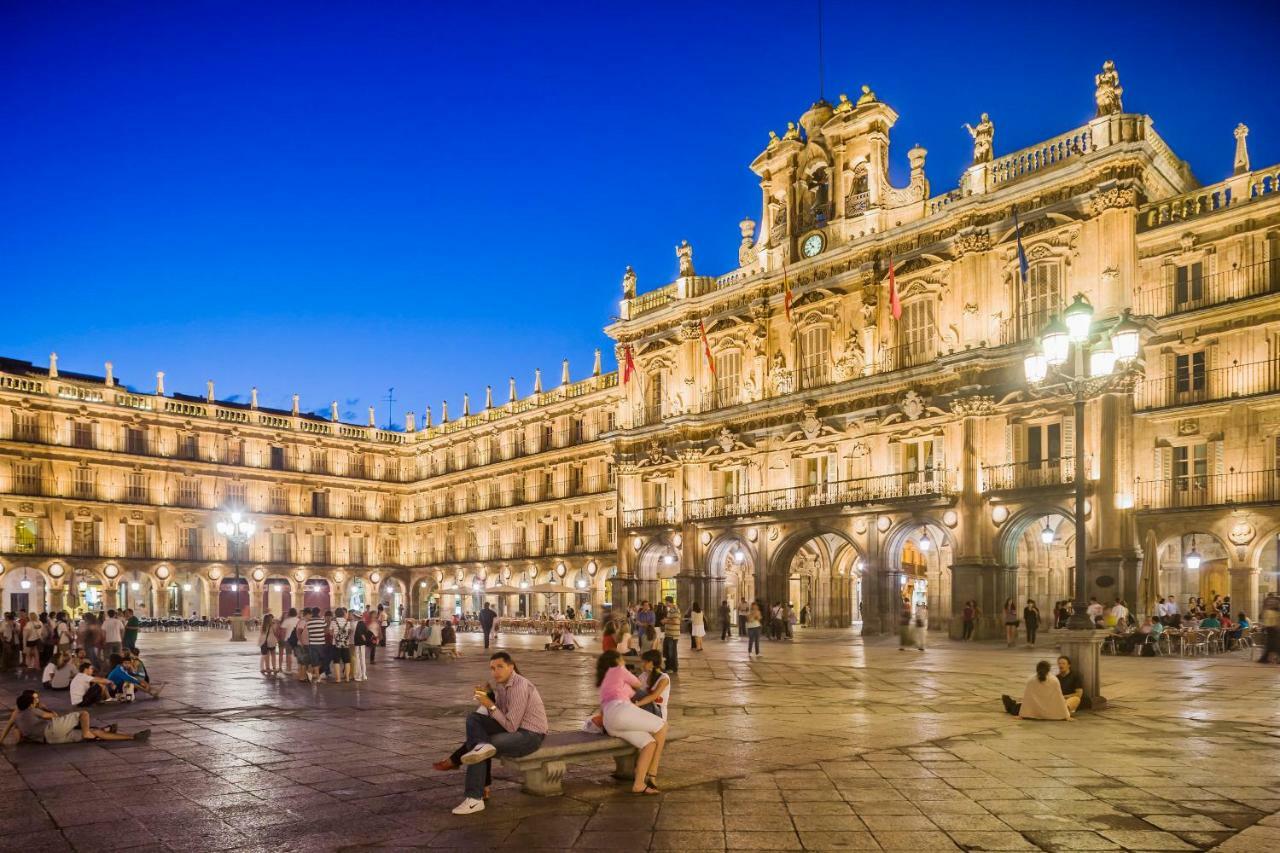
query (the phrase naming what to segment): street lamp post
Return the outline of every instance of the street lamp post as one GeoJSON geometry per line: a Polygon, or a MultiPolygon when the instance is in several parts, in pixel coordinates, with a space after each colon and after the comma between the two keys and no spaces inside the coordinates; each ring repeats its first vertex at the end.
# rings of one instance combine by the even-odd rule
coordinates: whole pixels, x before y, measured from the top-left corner
{"type": "Polygon", "coordinates": [[[1024,359],[1024,372],[1029,383],[1034,386],[1057,384],[1065,387],[1073,398],[1074,438],[1074,505],[1075,559],[1073,614],[1067,624],[1068,630],[1080,633],[1064,642],[1064,653],[1070,644],[1076,653],[1072,655],[1086,684],[1085,692],[1095,708],[1106,705],[1099,692],[1098,666],[1101,640],[1093,637],[1095,626],[1088,613],[1085,462],[1084,445],[1086,400],[1098,394],[1127,387],[1132,378],[1132,366],[1139,353],[1140,343],[1139,327],[1125,315],[1106,333],[1095,338],[1093,328],[1093,308],[1083,294],[1078,294],[1060,319],[1055,319],[1042,333],[1039,349],[1024,359]],[[1073,363],[1069,373],[1062,368],[1069,360],[1073,363]]]}
{"type": "Polygon", "coordinates": [[[230,639],[234,642],[241,642],[246,640],[244,625],[243,609],[240,602],[240,592],[243,586],[240,570],[240,549],[252,538],[257,526],[238,511],[232,511],[227,518],[217,522],[216,531],[227,539],[229,551],[233,553],[232,559],[234,567],[237,603],[235,612],[230,619],[232,635],[230,639]]]}

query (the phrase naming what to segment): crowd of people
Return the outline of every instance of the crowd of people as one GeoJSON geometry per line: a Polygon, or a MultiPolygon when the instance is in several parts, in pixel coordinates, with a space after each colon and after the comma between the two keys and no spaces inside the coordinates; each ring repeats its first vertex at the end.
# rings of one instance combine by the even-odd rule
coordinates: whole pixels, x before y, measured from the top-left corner
{"type": "Polygon", "coordinates": [[[0,671],[26,680],[39,679],[42,690],[26,689],[19,696],[0,740],[1,744],[15,728],[23,741],[56,744],[98,740],[102,741],[146,739],[149,730],[133,735],[119,734],[114,726],[93,727],[88,709],[98,705],[133,702],[141,693],[158,699],[165,685],[151,680],[137,646],[141,622],[131,608],[84,613],[77,619],[65,611],[39,613],[23,611],[5,613],[0,625],[0,671]],[[63,694],[73,710],[61,715],[43,705],[42,694],[63,694]]]}
{"type": "Polygon", "coordinates": [[[359,615],[353,609],[341,608],[321,611],[319,607],[290,608],[286,616],[278,621],[271,612],[263,615],[258,634],[261,674],[295,676],[298,682],[317,683],[330,680],[335,683],[368,681],[368,665],[376,664],[377,649],[386,646],[389,618],[384,605],[379,605],[377,609],[367,608],[359,615]]]}

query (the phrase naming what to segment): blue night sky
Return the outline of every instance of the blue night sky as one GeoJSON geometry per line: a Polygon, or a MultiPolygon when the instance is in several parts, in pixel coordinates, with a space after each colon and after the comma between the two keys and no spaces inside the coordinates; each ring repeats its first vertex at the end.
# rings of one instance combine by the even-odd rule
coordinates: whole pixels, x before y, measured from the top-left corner
{"type": "MultiPolygon", "coordinates": [[[[337,398],[347,419],[364,420],[364,407],[396,388],[395,420],[447,398],[455,415],[465,390],[478,402],[487,383],[503,401],[509,374],[527,395],[536,366],[553,385],[567,355],[575,379],[587,374],[597,345],[612,369],[612,351],[601,330],[615,312],[624,265],[635,265],[642,292],[673,278],[676,242],[691,240],[699,272],[719,275],[735,266],[739,218],[759,218],[759,188],[747,166],[775,130],[798,116],[818,95],[814,2],[644,3],[181,2],[83,3],[4,0],[0,9],[0,279],[9,309],[0,354],[42,363],[56,349],[62,369],[98,373],[109,358],[122,381],[150,391],[155,370],[166,370],[168,389],[200,394],[210,378],[223,399],[259,386],[262,404],[285,407],[294,391],[312,411],[337,398]]],[[[1279,64],[1265,42],[1278,20],[1269,4],[1024,5],[1019,15],[976,6],[827,1],[827,99],[866,83],[900,113],[891,157],[898,182],[906,180],[906,150],[917,141],[929,150],[926,171],[937,194],[953,187],[972,150],[961,124],[988,110],[996,124],[997,156],[1065,131],[1092,117],[1093,77],[1106,57],[1117,60],[1127,111],[1144,112],[1205,184],[1230,173],[1235,123],[1247,122],[1254,166],[1280,162],[1279,64]]]]}

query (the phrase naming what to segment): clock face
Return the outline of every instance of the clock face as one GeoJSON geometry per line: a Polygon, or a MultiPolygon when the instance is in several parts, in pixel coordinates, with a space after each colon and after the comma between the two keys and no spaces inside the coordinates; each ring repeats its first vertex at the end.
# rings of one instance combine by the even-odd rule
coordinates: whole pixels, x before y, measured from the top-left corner
{"type": "Polygon", "coordinates": [[[805,257],[813,257],[819,254],[824,248],[824,237],[820,234],[812,234],[805,239],[802,244],[802,252],[805,257]]]}

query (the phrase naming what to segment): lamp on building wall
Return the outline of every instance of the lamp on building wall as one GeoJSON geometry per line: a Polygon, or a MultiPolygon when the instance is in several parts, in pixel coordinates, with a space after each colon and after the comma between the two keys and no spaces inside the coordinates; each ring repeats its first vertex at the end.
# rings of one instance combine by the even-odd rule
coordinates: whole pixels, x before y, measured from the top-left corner
{"type": "Polygon", "coordinates": [[[23,590],[27,590],[31,588],[32,584],[30,580],[27,575],[27,571],[24,567],[23,576],[20,582],[20,586],[23,590]]]}
{"type": "Polygon", "coordinates": [[[1201,567],[1202,561],[1202,556],[1196,548],[1194,534],[1191,538],[1191,550],[1185,554],[1184,560],[1186,568],[1192,571],[1196,571],[1201,567]]]}
{"type": "Polygon", "coordinates": [[[744,561],[746,557],[745,551],[741,548],[736,548],[732,553],[733,558],[736,562],[740,563],[744,561]]]}
{"type": "Polygon", "coordinates": [[[215,528],[219,534],[227,539],[228,549],[233,555],[233,562],[235,574],[235,582],[233,588],[237,590],[236,603],[236,613],[231,617],[232,641],[244,641],[243,610],[239,591],[242,585],[240,572],[241,550],[250,540],[256,531],[256,524],[239,511],[232,511],[227,517],[217,522],[215,528]]]}
{"type": "Polygon", "coordinates": [[[1052,545],[1055,535],[1054,531],[1050,525],[1047,517],[1045,520],[1045,525],[1040,532],[1040,538],[1042,543],[1046,546],[1052,545]]]}
{"type": "Polygon", "coordinates": [[[926,529],[922,533],[918,543],[918,547],[921,552],[926,554],[930,552],[932,547],[932,542],[926,529]]]}

